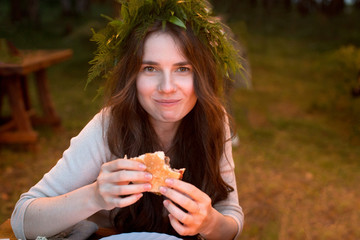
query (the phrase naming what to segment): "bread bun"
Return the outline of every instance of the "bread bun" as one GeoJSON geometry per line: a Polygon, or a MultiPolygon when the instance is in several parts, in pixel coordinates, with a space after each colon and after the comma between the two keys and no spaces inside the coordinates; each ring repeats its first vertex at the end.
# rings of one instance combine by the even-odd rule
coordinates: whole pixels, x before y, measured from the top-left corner
{"type": "Polygon", "coordinates": [[[159,151],[152,153],[147,153],[137,157],[129,159],[140,162],[146,165],[146,171],[152,174],[153,177],[150,183],[153,186],[149,192],[160,194],[159,190],[160,186],[166,186],[165,181],[166,178],[182,179],[183,174],[186,168],[178,169],[180,170],[175,169],[171,169],[170,164],[170,158],[165,156],[164,152],[159,151]]]}

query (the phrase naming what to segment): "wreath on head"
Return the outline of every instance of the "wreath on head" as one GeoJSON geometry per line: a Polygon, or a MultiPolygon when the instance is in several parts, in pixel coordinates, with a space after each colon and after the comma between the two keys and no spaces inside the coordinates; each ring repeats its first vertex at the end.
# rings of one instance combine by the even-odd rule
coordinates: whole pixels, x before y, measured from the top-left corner
{"type": "Polygon", "coordinates": [[[238,72],[242,73],[244,69],[242,65],[237,51],[234,46],[234,40],[229,37],[226,33],[226,27],[218,18],[214,16],[210,4],[205,0],[118,0],[121,4],[120,18],[115,19],[105,16],[109,21],[106,27],[102,30],[98,32],[93,31],[93,37],[90,39],[98,44],[94,59],[89,62],[92,65],[89,70],[87,84],[98,78],[104,78],[106,79],[122,56],[125,43],[126,40],[135,28],[139,38],[145,37],[147,29],[156,21],[161,21],[164,28],[168,23],[174,24],[186,30],[186,26],[190,26],[198,37],[211,51],[218,67],[217,72],[221,76],[223,81],[232,81],[230,76],[234,76],[238,72]]]}

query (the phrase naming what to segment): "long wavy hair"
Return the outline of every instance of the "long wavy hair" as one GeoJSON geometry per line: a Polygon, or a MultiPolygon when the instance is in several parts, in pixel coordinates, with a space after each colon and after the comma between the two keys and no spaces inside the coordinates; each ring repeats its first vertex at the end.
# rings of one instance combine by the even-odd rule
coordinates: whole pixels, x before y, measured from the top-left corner
{"type": "MultiPolygon", "coordinates": [[[[194,86],[197,102],[194,107],[182,120],[169,150],[165,154],[171,158],[171,166],[175,168],[186,168],[183,180],[194,185],[207,194],[212,200],[212,204],[227,198],[229,192],[235,190],[224,182],[221,176],[219,163],[223,153],[226,139],[224,126],[227,121],[227,114],[221,99],[221,88],[216,70],[216,65],[210,49],[200,41],[189,25],[186,30],[169,23],[163,28],[161,22],[157,22],[149,28],[145,36],[139,37],[135,30],[127,40],[127,45],[106,87],[107,96],[106,107],[110,109],[109,124],[107,131],[107,139],[110,150],[114,155],[120,158],[125,156],[134,157],[144,153],[162,150],[157,136],[148,118],[148,114],[142,107],[137,98],[136,79],[141,67],[145,41],[149,35],[158,32],[166,32],[174,38],[181,50],[192,66],[194,71],[194,86]]],[[[163,204],[163,197],[150,193],[144,193],[143,197],[133,205],[119,209],[114,209],[111,215],[114,225],[119,232],[136,232],[143,231],[160,232],[177,235],[171,226],[163,204]]]]}

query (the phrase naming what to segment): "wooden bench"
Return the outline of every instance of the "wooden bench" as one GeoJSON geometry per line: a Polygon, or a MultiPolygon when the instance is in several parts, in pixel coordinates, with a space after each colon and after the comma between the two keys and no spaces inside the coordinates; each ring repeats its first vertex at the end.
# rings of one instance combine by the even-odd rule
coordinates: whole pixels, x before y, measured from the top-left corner
{"type": "Polygon", "coordinates": [[[0,62],[0,139],[0,143],[36,143],[38,135],[33,128],[33,124],[47,124],[56,128],[61,126],[61,121],[55,110],[50,94],[46,73],[46,69],[52,65],[69,59],[73,53],[70,49],[63,50],[32,50],[20,51],[21,59],[19,63],[6,63],[0,62]],[[42,116],[37,116],[31,106],[28,87],[28,74],[34,74],[36,87],[40,105],[42,109],[42,116]],[[11,111],[11,116],[7,118],[2,115],[3,100],[7,95],[11,111]]]}

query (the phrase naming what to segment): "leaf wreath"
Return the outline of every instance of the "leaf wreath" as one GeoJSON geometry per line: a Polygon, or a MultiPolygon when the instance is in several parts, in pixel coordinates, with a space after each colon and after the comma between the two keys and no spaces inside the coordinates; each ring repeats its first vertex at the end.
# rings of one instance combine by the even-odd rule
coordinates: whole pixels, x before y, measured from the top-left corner
{"type": "Polygon", "coordinates": [[[122,56],[123,47],[131,32],[137,29],[136,33],[140,38],[145,36],[147,29],[156,21],[162,21],[163,27],[168,23],[173,24],[185,29],[188,23],[200,40],[211,50],[218,67],[217,71],[224,81],[228,81],[238,72],[242,73],[244,69],[242,65],[237,51],[234,46],[234,41],[225,33],[226,27],[220,20],[212,15],[212,11],[208,2],[203,0],[118,0],[121,4],[120,19],[115,19],[105,16],[109,21],[106,27],[98,32],[93,31],[93,37],[90,39],[98,44],[94,59],[89,62],[92,66],[89,70],[87,85],[95,79],[102,78],[106,79],[109,75],[114,67],[122,56]]]}

